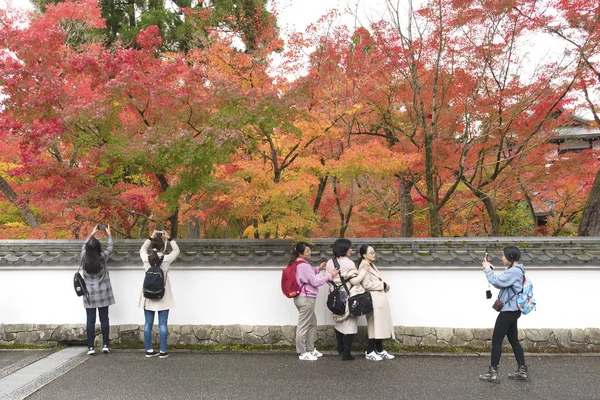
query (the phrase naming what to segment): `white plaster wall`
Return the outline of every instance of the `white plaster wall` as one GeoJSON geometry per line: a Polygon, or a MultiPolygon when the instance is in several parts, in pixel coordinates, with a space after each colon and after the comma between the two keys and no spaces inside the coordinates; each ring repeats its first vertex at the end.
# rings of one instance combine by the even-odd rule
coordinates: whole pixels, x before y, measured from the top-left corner
{"type": "MultiPolygon", "coordinates": [[[[284,297],[280,289],[281,269],[270,267],[203,267],[173,266],[170,276],[177,305],[170,313],[169,320],[170,324],[247,325],[296,325],[297,313],[292,300],[284,297]]],[[[497,314],[491,307],[493,300],[485,300],[486,280],[481,268],[411,268],[389,267],[382,268],[384,276],[391,287],[389,297],[394,325],[405,326],[488,328],[493,326],[497,314]]],[[[72,266],[32,267],[1,266],[0,271],[0,323],[60,324],[85,322],[82,300],[75,295],[71,279],[76,269],[72,266]]],[[[595,290],[600,278],[600,269],[538,269],[531,267],[529,274],[539,306],[537,310],[520,319],[520,328],[600,328],[600,316],[589,306],[595,303],[595,290]]],[[[143,312],[137,305],[143,279],[141,267],[111,267],[111,276],[116,302],[110,309],[110,320],[113,325],[143,323],[143,312]]],[[[319,325],[333,324],[325,307],[326,287],[322,287],[318,299],[316,309],[319,325]]],[[[492,287],[493,295],[497,296],[497,290],[492,287]]]]}

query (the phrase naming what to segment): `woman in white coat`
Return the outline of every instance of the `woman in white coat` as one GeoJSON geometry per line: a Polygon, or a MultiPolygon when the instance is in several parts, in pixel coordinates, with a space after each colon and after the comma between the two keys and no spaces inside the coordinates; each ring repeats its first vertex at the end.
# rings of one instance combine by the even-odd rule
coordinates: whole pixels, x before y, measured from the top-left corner
{"type": "Polygon", "coordinates": [[[368,360],[377,361],[385,359],[392,359],[396,358],[383,349],[383,339],[395,338],[391,315],[390,305],[386,294],[390,289],[390,285],[384,281],[380,272],[374,264],[376,258],[376,254],[374,248],[368,245],[362,245],[359,250],[359,268],[364,268],[367,272],[361,284],[366,291],[371,293],[373,304],[373,312],[367,314],[368,349],[364,357],[368,360]]]}
{"type": "Polygon", "coordinates": [[[173,297],[169,276],[169,271],[171,263],[178,257],[180,250],[176,242],[170,238],[166,231],[158,231],[154,230],[150,238],[145,241],[140,250],[140,256],[146,272],[153,265],[159,264],[164,274],[165,286],[165,291],[164,296],[160,299],[149,299],[144,297],[143,288],[140,294],[139,299],[138,306],[144,309],[145,321],[144,334],[145,356],[150,357],[159,356],[159,358],[164,358],[168,357],[167,348],[168,326],[168,318],[169,310],[175,306],[175,301],[173,297]],[[158,312],[159,332],[159,346],[160,352],[154,352],[152,345],[152,331],[156,312],[158,312]],[[164,254],[167,246],[167,242],[171,244],[172,250],[169,254],[164,254]]]}
{"type": "MultiPolygon", "coordinates": [[[[364,278],[367,272],[364,268],[357,270],[355,263],[348,257],[352,254],[351,241],[347,239],[338,239],[334,242],[333,249],[333,254],[339,265],[339,275],[333,278],[333,282],[338,286],[342,284],[340,277],[341,275],[346,282],[349,292],[348,296],[353,296],[365,292],[360,283],[364,278]]],[[[358,330],[358,317],[349,316],[342,320],[334,319],[334,325],[338,346],[338,352],[344,361],[353,360],[355,357],[351,355],[351,348],[354,335],[358,330]]],[[[335,272],[336,267],[333,260],[329,260],[326,265],[326,271],[333,276],[335,272]]]]}

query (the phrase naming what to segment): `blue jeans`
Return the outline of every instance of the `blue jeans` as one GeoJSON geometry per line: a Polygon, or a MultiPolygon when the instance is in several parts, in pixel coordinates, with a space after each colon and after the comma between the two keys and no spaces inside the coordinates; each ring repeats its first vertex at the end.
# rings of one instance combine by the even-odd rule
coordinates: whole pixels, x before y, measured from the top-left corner
{"type": "MultiPolygon", "coordinates": [[[[95,335],[96,308],[86,308],[87,320],[86,330],[87,336],[87,342],[88,348],[94,347],[95,335]]],[[[109,346],[109,325],[108,306],[98,308],[98,313],[100,321],[103,341],[103,346],[109,346]]]]}
{"type": "MultiPolygon", "coordinates": [[[[162,310],[158,312],[158,317],[160,336],[160,352],[166,352],[167,348],[168,326],[167,326],[169,310],[162,310]]],[[[156,311],[152,311],[144,309],[145,318],[144,339],[145,351],[152,351],[152,331],[154,322],[155,312],[156,311]]]]}

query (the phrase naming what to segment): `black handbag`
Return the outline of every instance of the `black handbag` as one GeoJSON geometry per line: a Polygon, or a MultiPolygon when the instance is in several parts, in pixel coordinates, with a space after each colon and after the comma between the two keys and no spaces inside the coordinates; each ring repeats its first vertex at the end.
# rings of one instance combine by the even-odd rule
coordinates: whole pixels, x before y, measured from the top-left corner
{"type": "Polygon", "coordinates": [[[359,316],[367,314],[373,312],[373,306],[372,297],[370,292],[366,292],[350,297],[348,301],[350,315],[355,316],[359,316]]]}
{"type": "Polygon", "coordinates": [[[83,278],[79,272],[81,265],[80,266],[78,270],[74,275],[73,282],[76,295],[80,297],[85,295],[87,300],[88,304],[90,303],[89,299],[89,295],[87,289],[86,284],[83,278]]]}

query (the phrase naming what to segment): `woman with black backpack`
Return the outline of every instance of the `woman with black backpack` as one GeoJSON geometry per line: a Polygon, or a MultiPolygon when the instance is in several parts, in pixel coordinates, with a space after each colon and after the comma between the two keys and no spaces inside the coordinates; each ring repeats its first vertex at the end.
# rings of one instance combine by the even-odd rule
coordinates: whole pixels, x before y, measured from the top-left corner
{"type": "Polygon", "coordinates": [[[111,257],[113,250],[113,240],[109,225],[96,225],[90,235],[83,244],[81,252],[83,275],[87,291],[87,295],[83,297],[83,305],[86,310],[87,316],[86,333],[88,350],[87,355],[95,355],[94,343],[95,337],[96,310],[97,308],[100,321],[103,341],[103,345],[102,352],[106,354],[110,353],[109,344],[109,324],[108,307],[115,303],[109,272],[106,263],[111,257]],[[106,249],[102,252],[101,243],[95,236],[98,232],[106,232],[108,239],[108,243],[106,249]]]}
{"type": "Polygon", "coordinates": [[[144,309],[145,320],[144,335],[145,356],[164,358],[168,357],[167,348],[168,326],[168,318],[169,310],[176,306],[172,293],[168,270],[172,262],[176,260],[180,252],[177,242],[171,239],[166,231],[158,231],[154,230],[151,236],[143,244],[140,250],[140,256],[146,272],[144,283],[139,298],[138,306],[144,309]],[[152,345],[152,331],[156,312],[158,313],[159,333],[159,352],[154,351],[152,345]],[[150,287],[158,282],[162,286],[162,290],[158,293],[150,287]],[[168,254],[164,254],[168,243],[171,243],[172,251],[168,254]]]}

